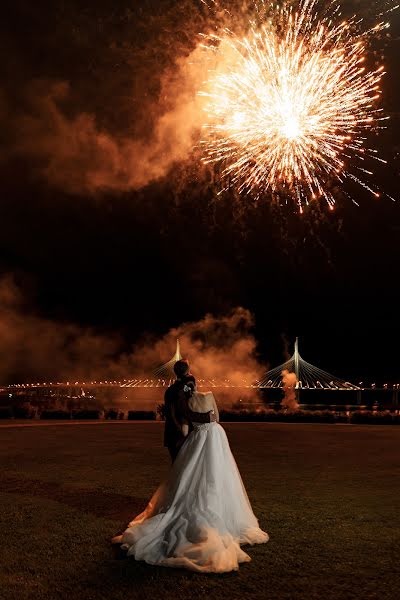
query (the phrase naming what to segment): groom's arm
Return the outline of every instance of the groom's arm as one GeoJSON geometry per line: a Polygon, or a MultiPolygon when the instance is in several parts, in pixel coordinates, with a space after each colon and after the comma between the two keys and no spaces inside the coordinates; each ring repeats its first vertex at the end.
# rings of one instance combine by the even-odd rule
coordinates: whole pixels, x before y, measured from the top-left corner
{"type": "Polygon", "coordinates": [[[171,416],[174,423],[177,429],[180,430],[185,437],[189,434],[189,423],[187,419],[187,415],[186,398],[183,390],[179,392],[177,398],[172,402],[171,407],[171,416]]]}

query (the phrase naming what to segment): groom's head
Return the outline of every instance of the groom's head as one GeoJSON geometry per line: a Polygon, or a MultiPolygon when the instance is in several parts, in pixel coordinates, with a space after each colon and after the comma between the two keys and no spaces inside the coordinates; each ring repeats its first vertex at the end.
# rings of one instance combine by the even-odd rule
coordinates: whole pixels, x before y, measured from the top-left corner
{"type": "Polygon", "coordinates": [[[177,378],[180,379],[185,376],[189,373],[189,362],[186,360],[181,359],[177,361],[174,365],[174,371],[177,378]]]}

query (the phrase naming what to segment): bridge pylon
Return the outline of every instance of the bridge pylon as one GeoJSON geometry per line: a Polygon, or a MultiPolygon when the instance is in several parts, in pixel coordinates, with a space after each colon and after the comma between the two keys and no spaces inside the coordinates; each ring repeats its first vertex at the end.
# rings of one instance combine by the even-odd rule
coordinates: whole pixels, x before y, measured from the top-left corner
{"type": "Polygon", "coordinates": [[[166,363],[155,369],[154,374],[156,377],[164,379],[170,379],[175,377],[175,374],[173,368],[176,362],[182,358],[180,347],[180,341],[178,337],[176,340],[176,347],[175,352],[172,358],[166,363]]]}

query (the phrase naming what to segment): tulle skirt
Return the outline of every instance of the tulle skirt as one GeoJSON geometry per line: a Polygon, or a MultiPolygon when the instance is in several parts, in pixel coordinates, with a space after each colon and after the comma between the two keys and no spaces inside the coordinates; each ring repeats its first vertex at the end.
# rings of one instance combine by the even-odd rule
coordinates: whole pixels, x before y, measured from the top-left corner
{"type": "Polygon", "coordinates": [[[143,560],[150,564],[174,567],[181,567],[200,572],[226,572],[238,569],[239,563],[250,561],[250,557],[239,546],[245,544],[266,543],[269,535],[261,530],[252,509],[224,430],[218,423],[196,424],[181,449],[166,481],[158,488],[145,510],[133,520],[123,534],[116,541],[122,542],[122,547],[137,560],[143,560]]]}

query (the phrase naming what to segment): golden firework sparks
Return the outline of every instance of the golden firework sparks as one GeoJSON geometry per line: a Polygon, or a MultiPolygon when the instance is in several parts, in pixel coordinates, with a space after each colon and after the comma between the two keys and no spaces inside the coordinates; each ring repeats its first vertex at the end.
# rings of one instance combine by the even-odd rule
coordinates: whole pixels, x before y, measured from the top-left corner
{"type": "Polygon", "coordinates": [[[388,23],[382,21],[367,31],[360,31],[360,19],[340,20],[339,6],[333,1],[328,14],[319,14],[319,0],[299,0],[297,9],[290,5],[273,6],[259,22],[251,22],[244,38],[227,29],[215,34],[204,36],[204,47],[213,53],[217,66],[210,70],[210,77],[200,92],[205,98],[206,123],[203,128],[202,142],[205,162],[222,163],[222,178],[236,185],[240,192],[248,192],[260,196],[269,190],[276,194],[293,197],[300,210],[313,199],[324,198],[332,209],[335,201],[331,191],[332,180],[353,179],[374,194],[379,195],[377,191],[358,177],[357,172],[370,173],[365,167],[365,160],[369,157],[379,160],[376,151],[366,146],[366,133],[377,128],[384,118],[378,104],[384,67],[371,68],[365,67],[368,36],[389,27],[388,23]]]}

